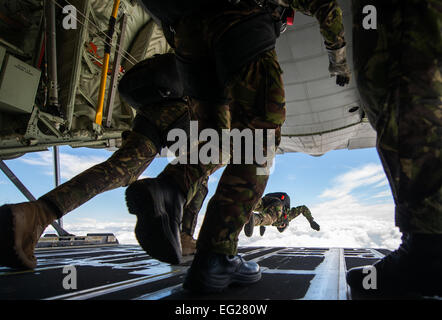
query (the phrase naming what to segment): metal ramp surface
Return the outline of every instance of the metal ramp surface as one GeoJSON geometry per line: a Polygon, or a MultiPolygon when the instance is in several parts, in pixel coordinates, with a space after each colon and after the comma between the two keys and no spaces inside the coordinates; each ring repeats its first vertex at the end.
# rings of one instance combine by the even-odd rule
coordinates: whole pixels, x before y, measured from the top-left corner
{"type": "Polygon", "coordinates": [[[247,260],[257,262],[262,268],[263,276],[261,281],[251,286],[245,287],[231,286],[221,294],[203,295],[192,294],[182,289],[182,282],[192,259],[178,266],[172,266],[151,258],[137,245],[116,245],[88,247],[44,249],[36,252],[38,266],[35,270],[21,271],[0,267],[0,300],[161,300],[322,300],[348,300],[350,296],[345,280],[346,268],[374,263],[390,251],[381,249],[321,248],[241,247],[238,252],[247,260]]]}

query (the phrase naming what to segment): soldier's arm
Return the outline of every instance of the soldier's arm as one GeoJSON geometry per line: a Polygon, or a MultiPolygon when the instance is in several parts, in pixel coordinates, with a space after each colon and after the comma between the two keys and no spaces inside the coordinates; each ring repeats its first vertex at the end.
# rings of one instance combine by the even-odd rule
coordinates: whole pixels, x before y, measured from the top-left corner
{"type": "Polygon", "coordinates": [[[295,10],[307,15],[314,16],[318,21],[320,25],[320,31],[324,39],[327,49],[335,50],[345,46],[344,31],[342,11],[336,0],[293,0],[291,6],[295,10]]]}
{"type": "Polygon", "coordinates": [[[318,20],[320,27],[320,31],[324,39],[324,41],[329,57],[329,72],[332,77],[336,76],[336,84],[340,86],[344,86],[350,82],[350,70],[347,64],[344,33],[343,16],[342,11],[336,0],[293,0],[291,6],[293,9],[314,17],[318,20]]]}
{"type": "Polygon", "coordinates": [[[301,214],[310,222],[314,220],[308,207],[304,206],[297,206],[299,207],[295,207],[291,208],[289,215],[289,220],[291,220],[295,218],[301,214]]]}
{"type": "Polygon", "coordinates": [[[319,232],[320,228],[319,224],[315,222],[313,217],[312,216],[311,212],[305,205],[294,208],[294,209],[299,212],[298,215],[301,214],[309,221],[311,228],[319,232]]]}

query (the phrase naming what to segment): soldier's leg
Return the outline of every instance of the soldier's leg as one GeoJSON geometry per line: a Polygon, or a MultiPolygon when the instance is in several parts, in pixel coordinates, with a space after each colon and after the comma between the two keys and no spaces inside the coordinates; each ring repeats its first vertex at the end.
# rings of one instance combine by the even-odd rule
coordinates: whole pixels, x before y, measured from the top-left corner
{"type": "MultiPolygon", "coordinates": [[[[214,252],[233,256],[237,251],[238,236],[244,225],[248,221],[249,215],[264,192],[269,175],[265,171],[266,164],[259,164],[255,158],[253,164],[244,164],[244,152],[241,164],[229,164],[224,171],[215,194],[210,201],[200,233],[197,244],[198,250],[214,252]]],[[[231,83],[230,91],[232,98],[231,108],[232,116],[232,128],[244,129],[249,128],[256,134],[256,129],[270,129],[275,130],[275,142],[273,150],[267,150],[264,142],[264,150],[267,155],[273,154],[280,141],[280,129],[285,120],[285,102],[281,71],[274,50],[263,54],[253,62],[244,67],[231,83]]],[[[271,156],[269,161],[274,160],[271,156]]]]}
{"type": "Polygon", "coordinates": [[[59,211],[59,215],[63,215],[75,209],[94,197],[99,194],[119,187],[126,186],[138,179],[155,157],[157,153],[156,148],[150,140],[142,135],[131,131],[124,134],[122,147],[118,150],[107,160],[83,172],[41,197],[40,199],[49,202],[59,211]]]}
{"type": "MultiPolygon", "coordinates": [[[[186,151],[184,158],[192,160],[189,164],[171,164],[155,179],[144,179],[133,184],[126,190],[126,199],[129,211],[138,217],[136,229],[137,238],[144,250],[157,259],[174,264],[180,263],[182,252],[180,240],[180,227],[177,221],[181,221],[184,206],[194,196],[198,184],[215,170],[222,166],[221,160],[204,164],[199,161],[198,153],[199,149],[195,151],[192,143],[192,149],[186,151]]],[[[230,128],[230,119],[229,108],[225,100],[219,101],[211,94],[205,99],[208,92],[217,87],[216,78],[212,73],[213,65],[208,57],[209,53],[202,34],[204,29],[200,18],[196,19],[185,17],[176,28],[175,40],[176,44],[177,68],[183,81],[186,96],[199,97],[191,100],[193,118],[198,122],[198,131],[208,127],[220,130],[223,128],[230,128]],[[197,90],[194,95],[190,90],[197,90]],[[200,81],[201,77],[206,80],[200,81]]],[[[218,87],[219,91],[223,95],[224,89],[218,87]]],[[[192,135],[187,135],[190,139],[192,142],[192,135]]],[[[195,132],[198,138],[200,132],[195,132]]]]}
{"type": "Polygon", "coordinates": [[[183,256],[189,255],[195,253],[196,249],[196,242],[193,237],[198,218],[198,215],[205,199],[208,193],[208,176],[198,187],[195,195],[188,205],[184,209],[182,221],[181,241],[183,256]]]}
{"type": "MultiPolygon", "coordinates": [[[[358,86],[371,122],[378,134],[377,148],[391,187],[396,206],[396,225],[405,233],[435,233],[442,234],[442,171],[441,166],[442,132],[441,103],[440,99],[442,92],[441,68],[442,62],[442,41],[439,26],[442,19],[440,9],[433,1],[416,1],[408,0],[396,5],[403,7],[399,10],[377,1],[377,8],[385,18],[380,21],[378,30],[366,31],[358,25],[355,34],[355,67],[358,71],[358,86]]],[[[354,9],[359,10],[362,4],[354,9]]]]}
{"type": "Polygon", "coordinates": [[[138,177],[150,163],[156,154],[156,149],[146,137],[130,132],[123,143],[123,147],[108,160],[87,170],[43,196],[37,201],[11,205],[5,205],[0,208],[1,231],[0,236],[0,265],[18,268],[35,268],[37,261],[34,255],[34,249],[38,240],[48,225],[65,214],[79,206],[98,194],[125,184],[138,177]]]}
{"type": "Polygon", "coordinates": [[[441,164],[442,136],[441,99],[442,89],[441,72],[442,42],[440,28],[442,21],[442,11],[436,1],[424,1],[408,0],[388,2],[376,1],[372,3],[382,15],[378,15],[378,29],[370,31],[363,30],[361,13],[366,1],[354,1],[355,18],[355,30],[354,57],[359,87],[366,111],[378,135],[377,148],[391,187],[396,206],[396,224],[403,234],[401,247],[393,253],[375,264],[378,277],[378,290],[364,291],[362,287],[363,275],[361,269],[351,269],[347,276],[350,286],[365,293],[392,293],[397,294],[414,292],[428,294],[440,294],[442,280],[440,274],[442,259],[442,170],[441,164]]]}
{"type": "Polygon", "coordinates": [[[256,213],[254,219],[254,225],[257,226],[270,226],[277,221],[277,217],[274,215],[267,213],[256,213]]]}
{"type": "Polygon", "coordinates": [[[182,117],[188,118],[188,103],[176,101],[157,106],[144,107],[142,114],[138,114],[135,119],[133,130],[124,133],[122,147],[115,152],[109,159],[81,173],[40,198],[58,208],[59,215],[63,215],[73,210],[97,195],[103,192],[126,186],[136,181],[151,163],[164,143],[168,130],[182,117]],[[149,122],[145,122],[147,118],[149,122]]]}
{"type": "Polygon", "coordinates": [[[195,195],[190,202],[184,209],[182,223],[182,231],[188,235],[193,237],[197,221],[198,215],[205,199],[208,193],[208,176],[198,187],[195,195]]]}
{"type": "MultiPolygon", "coordinates": [[[[228,160],[230,150],[224,150],[220,147],[222,142],[220,138],[220,145],[216,146],[219,151],[219,158],[209,163],[202,163],[199,158],[199,151],[206,143],[199,143],[195,149],[189,149],[187,153],[182,159],[185,159],[185,163],[169,164],[159,176],[173,181],[185,195],[188,202],[195,197],[198,187],[207,176],[209,176],[224,165],[222,162],[223,158],[228,160]],[[198,154],[197,162],[191,158],[198,154]]],[[[198,137],[203,129],[212,129],[217,131],[219,138],[223,129],[230,129],[230,110],[229,105],[222,103],[217,104],[193,99],[191,107],[192,113],[191,112],[192,121],[198,125],[198,137]]]]}
{"type": "Polygon", "coordinates": [[[283,209],[281,204],[274,204],[276,205],[271,205],[265,208],[260,212],[256,214],[254,219],[255,221],[255,226],[270,226],[277,222],[281,217],[283,213],[282,211],[283,209]]]}
{"type": "MultiPolygon", "coordinates": [[[[0,233],[2,238],[0,249],[1,254],[0,265],[15,267],[35,268],[37,262],[34,255],[35,245],[47,226],[55,220],[73,210],[98,194],[118,187],[127,185],[135,181],[156,156],[159,142],[137,132],[143,132],[136,124],[132,132],[126,132],[123,136],[123,146],[111,156],[108,160],[89,169],[56,188],[43,196],[38,201],[11,205],[5,205],[0,208],[0,219],[5,220],[0,225],[2,229],[0,233]],[[12,224],[16,225],[12,231],[12,224]]],[[[163,106],[149,108],[151,119],[157,119],[158,123],[153,123],[154,129],[159,131],[157,136],[161,136],[164,131],[180,117],[188,113],[188,107],[186,103],[180,102],[175,102],[167,108],[163,106]]]]}

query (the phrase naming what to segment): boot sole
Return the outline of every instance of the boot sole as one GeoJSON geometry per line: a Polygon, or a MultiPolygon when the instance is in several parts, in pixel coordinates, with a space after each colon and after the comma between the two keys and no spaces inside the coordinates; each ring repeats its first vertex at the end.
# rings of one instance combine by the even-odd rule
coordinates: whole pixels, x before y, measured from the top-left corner
{"type": "Polygon", "coordinates": [[[219,275],[212,275],[209,277],[205,277],[200,273],[195,274],[193,275],[187,276],[183,284],[183,288],[190,291],[194,292],[205,293],[219,293],[225,290],[229,286],[233,284],[244,286],[250,285],[255,283],[262,279],[262,275],[260,271],[259,273],[247,275],[243,274],[219,275]]]}
{"type": "Polygon", "coordinates": [[[128,209],[130,213],[137,216],[137,221],[135,229],[135,234],[138,241],[142,248],[152,257],[158,260],[172,264],[180,264],[182,260],[180,244],[174,238],[170,228],[168,215],[164,211],[164,198],[157,196],[156,198],[158,205],[154,203],[148,186],[155,182],[145,182],[136,182],[127,188],[126,193],[126,201],[128,209]]]}
{"type": "Polygon", "coordinates": [[[12,211],[8,205],[3,205],[5,206],[0,207],[0,265],[16,269],[30,269],[20,259],[14,248],[15,247],[14,236],[14,230],[12,211]]]}

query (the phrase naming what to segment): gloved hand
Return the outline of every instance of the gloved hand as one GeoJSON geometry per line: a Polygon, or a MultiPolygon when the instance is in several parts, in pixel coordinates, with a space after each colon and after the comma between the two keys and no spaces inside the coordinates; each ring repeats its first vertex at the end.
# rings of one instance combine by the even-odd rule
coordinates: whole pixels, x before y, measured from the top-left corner
{"type": "Polygon", "coordinates": [[[277,230],[281,233],[285,231],[288,226],[287,224],[283,224],[279,226],[277,226],[277,230]]]}
{"type": "Polygon", "coordinates": [[[329,60],[329,68],[330,76],[332,77],[336,76],[336,84],[340,86],[344,86],[349,83],[350,79],[351,73],[346,60],[346,48],[345,46],[339,49],[334,50],[327,49],[329,60]]]}
{"type": "Polygon", "coordinates": [[[320,231],[320,227],[319,224],[314,221],[311,221],[310,224],[311,228],[317,231],[320,231]]]}

